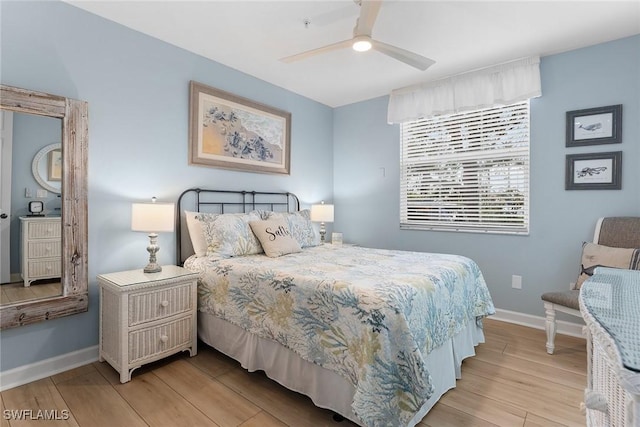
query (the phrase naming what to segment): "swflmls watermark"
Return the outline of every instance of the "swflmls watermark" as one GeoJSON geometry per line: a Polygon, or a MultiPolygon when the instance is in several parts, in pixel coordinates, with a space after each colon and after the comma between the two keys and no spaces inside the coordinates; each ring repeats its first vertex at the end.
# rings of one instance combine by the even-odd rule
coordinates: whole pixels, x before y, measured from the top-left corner
{"type": "Polygon", "coordinates": [[[67,409],[57,410],[59,409],[47,410],[18,409],[16,410],[10,409],[6,409],[2,411],[4,420],[49,420],[47,421],[56,420],[68,420],[70,417],[70,411],[67,409]]]}

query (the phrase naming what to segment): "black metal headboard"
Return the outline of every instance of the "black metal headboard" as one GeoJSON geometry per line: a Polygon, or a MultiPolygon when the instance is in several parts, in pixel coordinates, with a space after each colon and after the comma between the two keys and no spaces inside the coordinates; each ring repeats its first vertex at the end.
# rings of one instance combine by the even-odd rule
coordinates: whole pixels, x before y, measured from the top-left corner
{"type": "Polygon", "coordinates": [[[177,265],[181,265],[193,253],[193,249],[187,227],[184,211],[215,213],[246,213],[258,209],[273,211],[291,212],[299,210],[299,199],[295,194],[287,192],[230,191],[226,190],[213,190],[197,188],[191,188],[184,191],[179,197],[177,202],[176,225],[176,251],[177,265]]]}

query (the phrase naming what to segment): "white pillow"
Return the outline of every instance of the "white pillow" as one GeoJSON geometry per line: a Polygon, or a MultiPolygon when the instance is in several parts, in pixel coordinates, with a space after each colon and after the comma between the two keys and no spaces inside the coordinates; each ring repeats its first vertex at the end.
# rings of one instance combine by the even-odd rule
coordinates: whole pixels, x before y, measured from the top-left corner
{"type": "Polygon", "coordinates": [[[270,257],[277,257],[292,253],[300,252],[301,248],[296,239],[293,237],[285,220],[281,218],[266,220],[250,221],[249,224],[253,232],[259,240],[266,255],[270,257]]]}
{"type": "Polygon", "coordinates": [[[200,257],[206,255],[207,249],[207,243],[204,234],[201,221],[197,217],[195,217],[201,213],[197,212],[185,211],[185,216],[188,230],[194,252],[196,256],[200,257]]]}

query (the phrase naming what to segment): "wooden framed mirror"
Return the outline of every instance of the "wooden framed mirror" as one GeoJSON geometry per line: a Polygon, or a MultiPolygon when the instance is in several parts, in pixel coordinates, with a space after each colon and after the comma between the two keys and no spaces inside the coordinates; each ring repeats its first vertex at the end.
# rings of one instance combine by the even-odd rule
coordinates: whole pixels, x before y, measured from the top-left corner
{"type": "Polygon", "coordinates": [[[61,273],[62,295],[0,306],[0,330],[84,312],[88,310],[88,259],[87,179],[88,141],[88,106],[86,102],[9,86],[0,85],[0,109],[62,119],[62,156],[61,233],[61,273]]]}

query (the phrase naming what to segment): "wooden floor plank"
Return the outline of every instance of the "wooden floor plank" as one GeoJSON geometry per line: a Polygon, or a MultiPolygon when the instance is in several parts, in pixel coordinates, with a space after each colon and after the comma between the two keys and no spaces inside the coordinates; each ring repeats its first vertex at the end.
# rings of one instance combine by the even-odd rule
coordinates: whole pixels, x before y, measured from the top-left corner
{"type": "Polygon", "coordinates": [[[555,422],[545,418],[530,413],[526,416],[524,427],[565,427],[565,425],[560,423],[555,422]]]}
{"type": "Polygon", "coordinates": [[[51,377],[52,381],[56,384],[72,379],[76,377],[97,371],[93,364],[88,365],[84,365],[55,375],[51,377]]]}
{"type": "Polygon", "coordinates": [[[586,357],[586,345],[578,347],[560,349],[551,355],[540,349],[535,349],[515,343],[509,343],[505,349],[504,353],[527,360],[580,374],[586,373],[587,366],[586,357]]]}
{"type": "Polygon", "coordinates": [[[80,425],[98,427],[126,426],[131,427],[146,426],[146,424],[127,402],[120,396],[103,376],[94,369],[93,371],[58,383],[56,386],[80,425]]]}
{"type": "Polygon", "coordinates": [[[67,404],[54,384],[51,378],[47,378],[2,392],[3,402],[6,410],[11,411],[8,415],[11,418],[9,423],[11,427],[19,427],[42,426],[45,424],[48,426],[79,426],[75,418],[76,415],[71,406],[67,406],[67,404]],[[41,411],[48,411],[49,417],[54,419],[45,421],[38,416],[43,416],[47,417],[46,412],[41,411]]]}
{"type": "Polygon", "coordinates": [[[190,363],[202,370],[212,377],[215,378],[231,370],[240,368],[240,363],[228,357],[203,343],[199,343],[199,351],[197,357],[193,357],[188,359],[190,363]]]}
{"type": "Polygon", "coordinates": [[[262,411],[256,415],[240,425],[239,427],[288,427],[287,425],[271,415],[266,412],[262,411]]]}
{"type": "Polygon", "coordinates": [[[583,398],[584,388],[578,389],[557,383],[551,382],[540,381],[540,378],[531,372],[525,373],[514,370],[507,367],[485,362],[479,359],[472,358],[465,361],[467,367],[472,370],[474,375],[481,376],[490,381],[508,385],[521,389],[527,392],[535,393],[544,396],[555,395],[554,400],[558,403],[577,407],[583,398]]]}
{"type": "MultiPolygon", "coordinates": [[[[417,424],[417,427],[502,427],[471,415],[465,412],[451,407],[443,403],[439,402],[426,416],[421,422],[417,424]]],[[[516,424],[515,425],[511,425],[508,427],[517,427],[523,424],[516,424]]]]}
{"type": "Polygon", "coordinates": [[[535,376],[551,383],[556,383],[572,387],[582,391],[586,385],[586,377],[585,373],[578,373],[553,366],[547,364],[543,364],[509,354],[504,354],[488,349],[483,346],[479,346],[476,350],[475,360],[481,360],[485,362],[504,367],[525,374],[530,374],[535,371],[535,376]]]}
{"type": "Polygon", "coordinates": [[[543,394],[538,387],[531,389],[527,388],[529,384],[515,383],[497,378],[490,379],[467,370],[462,372],[462,379],[458,381],[456,389],[463,389],[489,399],[509,404],[540,416],[545,416],[554,421],[570,426],[583,427],[585,423],[585,417],[579,412],[579,399],[572,404],[565,404],[560,401],[567,399],[559,394],[561,393],[543,394]]]}
{"type": "Polygon", "coordinates": [[[3,415],[0,419],[0,427],[9,427],[9,419],[6,415],[5,410],[6,408],[4,404],[4,397],[0,395],[0,411],[1,409],[3,415]]]}
{"type": "Polygon", "coordinates": [[[524,409],[495,400],[491,399],[490,396],[481,396],[463,389],[457,389],[447,393],[440,399],[439,403],[464,412],[476,418],[501,426],[516,426],[523,425],[527,413],[524,409]]]}
{"type": "MultiPolygon", "coordinates": [[[[209,418],[165,383],[152,372],[146,372],[137,376],[135,381],[122,384],[118,382],[114,386],[115,390],[121,395],[144,420],[150,427],[172,427],[182,426],[189,427],[193,426],[212,427],[218,426],[215,422],[209,418]]],[[[116,371],[110,370],[114,377],[118,379],[116,371]]]]}
{"type": "Polygon", "coordinates": [[[261,409],[234,391],[208,375],[185,360],[180,359],[151,371],[169,386],[221,427],[235,427],[259,413],[261,409]]]}

